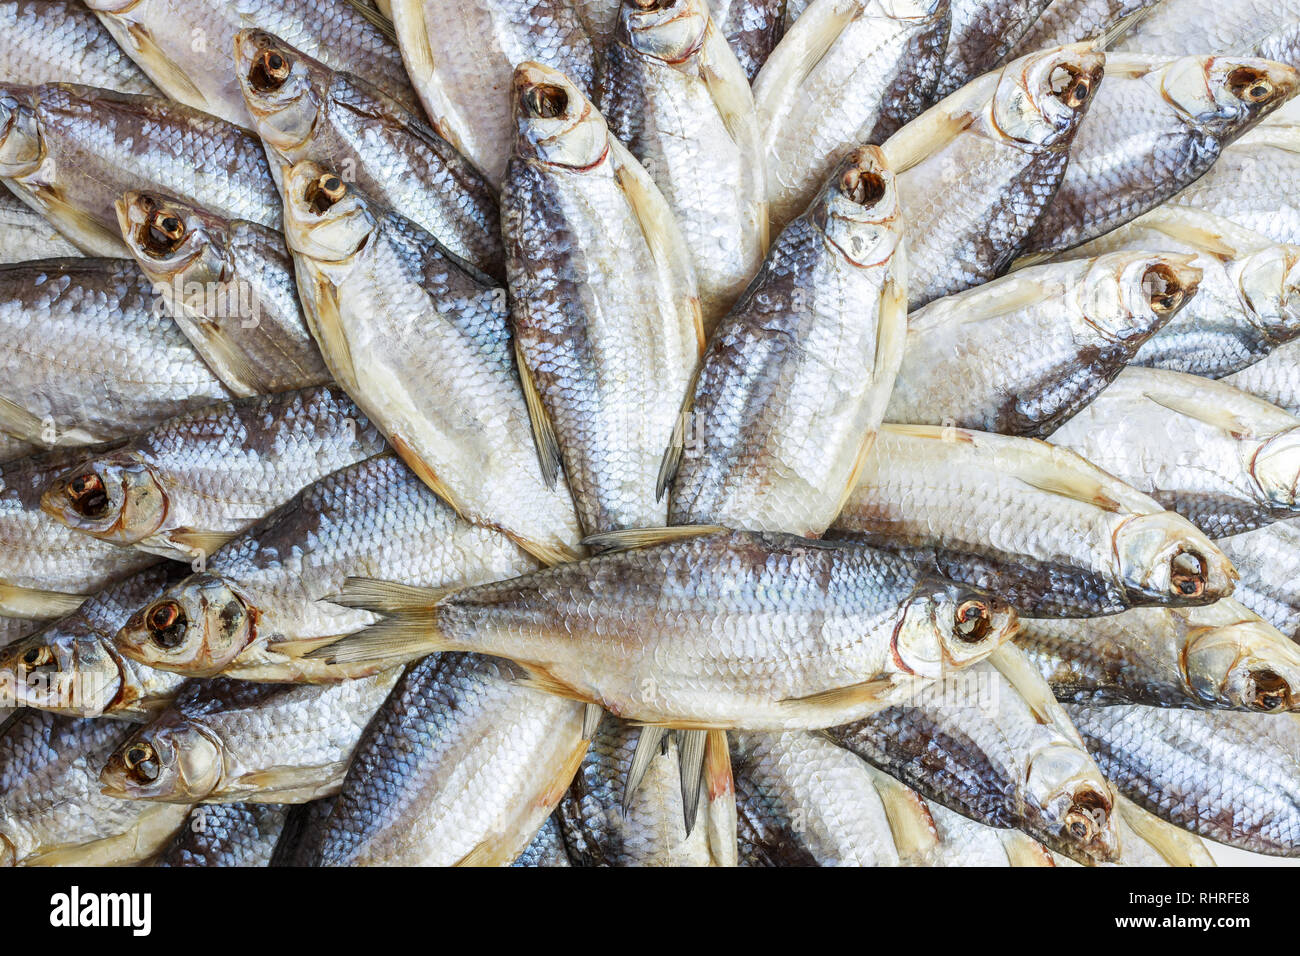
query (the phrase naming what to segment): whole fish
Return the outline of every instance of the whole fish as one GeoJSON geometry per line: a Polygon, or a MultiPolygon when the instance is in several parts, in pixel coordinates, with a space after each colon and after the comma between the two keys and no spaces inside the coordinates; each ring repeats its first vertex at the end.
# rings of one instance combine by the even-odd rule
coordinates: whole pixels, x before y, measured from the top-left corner
{"type": "Polygon", "coordinates": [[[396,667],[370,677],[328,685],[281,685],[255,684],[223,678],[189,682],[167,709],[120,744],[101,764],[99,780],[105,794],[131,800],[176,803],[301,803],[337,792],[359,737],[392,688],[400,672],[396,667]]]}
{"type": "Polygon", "coordinates": [[[754,82],[754,95],[762,137],[760,145],[766,165],[767,193],[773,225],[779,228],[801,214],[835,169],[861,143],[879,144],[925,109],[938,80],[948,34],[948,0],[819,0],[791,27],[754,82]]]}
{"type": "MultiPolygon", "coordinates": [[[[383,623],[313,653],[330,662],[407,660],[438,650],[470,650],[514,659],[529,672],[531,684],[572,699],[599,704],[615,715],[643,723],[692,729],[810,729],[887,707],[925,681],[983,659],[1016,630],[1016,616],[1008,607],[973,590],[922,576],[902,559],[852,543],[831,545],[786,534],[668,529],[665,542],[609,553],[502,582],[447,592],[355,579],[335,601],[387,612],[383,623]]],[[[655,532],[632,532],[636,540],[651,539],[655,532]]]]}
{"type": "Polygon", "coordinates": [[[1036,51],[1100,37],[1127,16],[1160,3],[1165,0],[1051,0],[1039,16],[1018,40],[1008,58],[1019,57],[1036,51]]]}
{"type": "Polygon", "coordinates": [[[236,34],[243,28],[258,28],[284,38],[333,69],[353,72],[414,110],[419,104],[404,69],[400,53],[391,38],[391,28],[360,4],[346,0],[277,0],[271,4],[250,0],[85,0],[122,47],[171,99],[245,127],[252,128],[235,73],[233,54],[236,34]]]}
{"type": "Polygon", "coordinates": [[[1249,235],[1217,217],[1184,207],[1168,206],[1078,248],[1074,254],[1093,255],[1119,250],[1158,250],[1195,256],[1191,264],[1202,272],[1196,295],[1140,348],[1130,363],[1220,378],[1255,363],[1279,345],[1300,336],[1300,246],[1273,243],[1249,235]]]}
{"type": "MultiPolygon", "coordinates": [[[[953,0],[951,7],[951,26],[939,81],[933,95],[936,100],[946,96],[983,74],[993,70],[1005,61],[1020,39],[1034,24],[1051,0],[953,0]]],[[[1082,35],[1025,49],[1026,53],[1092,37],[1082,35]]]]}
{"type": "Polygon", "coordinates": [[[128,192],[116,205],[123,241],[171,316],[196,351],[236,397],[272,393],[328,383],[329,373],[307,328],[298,300],[291,263],[282,234],[253,222],[228,219],[197,206],[158,194],[128,192]]]}
{"type": "Polygon", "coordinates": [[[340,468],[376,454],[385,447],[381,436],[338,388],[330,386],[238,400],[174,418],[107,453],[91,458],[54,479],[42,494],[41,507],[49,515],[69,527],[102,540],[179,560],[202,560],[223,543],[287,501],[304,486],[340,468]]]}
{"type": "Polygon", "coordinates": [[[372,202],[318,164],[303,162],[283,172],[289,244],[294,254],[299,287],[310,328],[335,378],[385,434],[396,451],[431,488],[467,519],[500,529],[547,564],[572,558],[581,534],[567,486],[549,487],[542,473],[512,347],[504,290],[490,287],[485,276],[464,267],[418,225],[372,202]]]}
{"type": "Polygon", "coordinates": [[[1291,714],[1271,715],[1170,709],[1142,706],[1097,707],[1066,705],[1069,713],[1107,777],[1135,803],[1159,817],[1203,837],[1253,852],[1289,857],[1300,856],[1300,717],[1291,714]]]}
{"type": "Polygon", "coordinates": [[[582,705],[520,686],[521,671],[512,664],[469,655],[432,655],[410,667],[363,735],[335,806],[317,840],[320,849],[309,865],[502,865],[511,863],[526,847],[569,785],[589,743],[582,736],[582,705]]]}
{"type": "Polygon", "coordinates": [[[1069,149],[1070,159],[1061,185],[1022,248],[1025,253],[1051,253],[1071,248],[1129,221],[1157,206],[1210,169],[1223,148],[1291,97],[1300,86],[1300,73],[1286,64],[1255,58],[1201,55],[1175,58],[1138,54],[1111,54],[1106,57],[1106,79],[1069,149]]]}
{"type": "Polygon", "coordinates": [[[207,867],[226,866],[247,867],[268,866],[284,826],[289,807],[275,804],[236,803],[211,806],[199,805],[191,809],[182,829],[154,861],[152,865],[168,867],[207,867]]]}
{"type": "Polygon", "coordinates": [[[732,768],[736,786],[741,866],[898,866],[899,854],[884,801],[876,791],[871,771],[861,759],[819,736],[801,730],[774,734],[741,731],[730,735],[732,768]]]}
{"type": "Polygon", "coordinates": [[[1016,640],[1061,701],[1098,705],[1137,703],[1159,706],[1272,712],[1291,711],[1300,707],[1300,647],[1249,609],[1229,598],[1202,608],[1138,608],[1110,617],[1087,620],[1026,620],[1016,640]]]}
{"type": "Polygon", "coordinates": [[[568,867],[572,866],[560,827],[557,815],[553,813],[546,821],[533,839],[511,866],[517,867],[568,867]]]}
{"type": "Polygon", "coordinates": [[[1214,538],[1247,531],[1278,519],[1300,514],[1300,417],[1223,383],[1181,373],[1131,367],[1122,372],[1105,392],[1050,437],[1052,442],[1074,450],[1099,467],[1152,496],[1165,507],[1182,514],[1214,538]]]}
{"type": "Polygon", "coordinates": [[[784,35],[786,28],[785,10],[787,5],[786,0],[707,0],[712,19],[737,58],[748,82],[752,83],[770,55],[784,35]]]}
{"type": "Polygon", "coordinates": [[[0,615],[35,620],[58,618],[76,611],[86,597],[159,561],[158,557],[91,538],[63,525],[41,511],[40,496],[51,481],[85,459],[87,449],[60,449],[0,466],[0,615]]]}
{"type": "Polygon", "coordinates": [[[663,526],[668,508],[656,495],[660,463],[674,433],[679,407],[703,348],[700,309],[689,255],[667,203],[646,173],[608,131],[598,112],[564,76],[538,64],[523,64],[516,72],[519,136],[507,171],[502,200],[515,348],[544,477],[553,482],[561,459],[583,531],[591,535],[627,527],[663,526]],[[627,262],[645,263],[645,268],[623,269],[627,262]]]}
{"type": "Polygon", "coordinates": [[[185,678],[129,660],[114,647],[113,638],[133,611],[179,577],[176,565],[165,564],[143,571],[92,596],[70,614],[19,639],[0,650],[0,706],[6,702],[78,717],[109,717],[137,721],[146,721],[170,703],[185,678]]]}
{"type": "Polygon", "coordinates": [[[1187,255],[1125,252],[1086,259],[1030,267],[961,293],[935,300],[908,315],[903,360],[884,416],[891,422],[956,426],[1015,435],[1046,436],[1090,402],[1132,361],[1138,350],[1197,294],[1201,272],[1187,255]]]}
{"type": "Polygon", "coordinates": [[[875,449],[829,536],[849,537],[895,553],[936,574],[994,592],[1024,614],[1036,617],[1090,617],[1115,613],[1136,605],[1210,604],[1232,593],[1236,575],[1228,559],[1197,527],[1069,451],[1037,441],[947,428],[885,425],[875,449]]]}
{"type": "Polygon", "coordinates": [[[5,264],[44,259],[75,257],[82,255],[80,250],[61,235],[43,215],[29,207],[6,188],[0,185],[0,229],[6,237],[6,242],[0,252],[0,264],[5,264]]]}
{"type": "Polygon", "coordinates": [[[1223,379],[1228,384],[1263,399],[1296,415],[1300,415],[1300,343],[1292,342],[1281,346],[1259,361],[1223,379]]]}
{"type": "Polygon", "coordinates": [[[326,161],[350,173],[357,188],[397,209],[434,235],[446,248],[501,281],[505,276],[496,191],[471,164],[410,108],[349,73],[338,72],[281,39],[260,31],[244,30],[236,38],[236,71],[255,129],[279,161],[288,165],[304,159],[326,161]]]}
{"type": "MultiPolygon", "coordinates": [[[[710,14],[706,0],[665,0],[645,8],[636,0],[624,0],[619,30],[604,57],[599,105],[611,133],[641,163],[666,200],[669,216],[677,220],[696,275],[706,332],[724,315],[758,270],[767,247],[768,229],[764,172],[757,120],[748,81],[710,14]]],[[[542,126],[535,117],[526,124],[535,143],[542,126]]],[[[620,150],[612,145],[612,161],[616,162],[620,150]]],[[[554,155],[555,147],[546,143],[545,154],[554,155]]],[[[522,151],[527,135],[515,147],[522,151]]]]}
{"type": "Polygon", "coordinates": [[[1272,624],[1293,640],[1300,642],[1300,520],[1292,519],[1273,523],[1259,529],[1220,539],[1219,544],[1239,568],[1243,576],[1235,595],[1240,602],[1272,624]]]}
{"type": "Polygon", "coordinates": [[[1163,0],[1125,36],[1120,44],[1122,49],[1174,56],[1212,51],[1230,53],[1250,51],[1266,38],[1293,26],[1300,18],[1300,3],[1295,0],[1241,0],[1220,6],[1205,0],[1163,0]]]}
{"type": "Polygon", "coordinates": [[[67,238],[89,255],[128,256],[120,235],[115,205],[127,189],[157,191],[199,204],[213,213],[254,221],[275,229],[281,228],[281,209],[261,141],[240,127],[161,97],[134,95],[65,83],[28,87],[0,83],[0,178],[28,205],[44,214],[67,238]]]}
{"type": "Polygon", "coordinates": [[[1070,144],[1102,78],[1105,55],[1091,43],[1080,43],[1027,55],[966,85],[899,130],[885,143],[884,152],[897,177],[900,206],[907,221],[911,272],[908,285],[910,309],[987,281],[1006,270],[1059,187],[1068,164],[1070,144]]]}
{"type": "Polygon", "coordinates": [[[789,225],[776,240],[758,276],[712,336],[664,463],[662,486],[673,483],[668,517],[673,524],[714,522],[753,529],[820,535],[838,513],[874,440],[901,359],[908,271],[896,182],[878,147],[861,147],[840,163],[808,211],[789,225]]]}
{"type": "Polygon", "coordinates": [[[1080,862],[1096,864],[1114,860],[1120,852],[1113,815],[1114,794],[1036,669],[1012,646],[950,680],[939,682],[918,693],[914,699],[857,722],[825,731],[830,738],[933,800],[989,826],[1021,829],[1050,847],[1080,862]]]}
{"type": "Polygon", "coordinates": [[[149,282],[131,261],[71,258],[0,266],[0,429],[14,437],[48,447],[88,445],[129,436],[181,413],[231,397],[170,318],[163,314],[149,282]]]}
{"type": "Polygon", "coordinates": [[[66,81],[131,93],[158,93],[157,89],[123,51],[91,11],[75,0],[5,0],[0,6],[0,82],[35,84],[66,81]]]}
{"type": "Polygon", "coordinates": [[[493,187],[501,183],[514,137],[512,73],[523,62],[537,62],[560,71],[585,94],[593,95],[596,51],[571,0],[532,0],[525,7],[516,0],[393,0],[392,9],[394,26],[408,73],[436,129],[479,168],[493,187]]]}
{"type": "Polygon", "coordinates": [[[305,652],[377,621],[371,613],[341,607],[327,600],[353,575],[398,578],[432,588],[499,580],[537,569],[538,564],[500,532],[462,521],[393,455],[384,454],[338,470],[306,488],[274,515],[212,554],[204,571],[145,596],[121,620],[115,642],[122,654],[142,664],[189,676],[225,675],[247,680],[316,682],[371,672],[373,668],[330,669],[302,656],[305,652]]]}
{"type": "Polygon", "coordinates": [[[133,864],[143,862],[167,844],[189,813],[189,805],[166,805],[119,799],[101,793],[98,779],[99,767],[129,731],[121,722],[70,718],[38,710],[23,710],[4,725],[0,734],[0,865],[81,866],[133,864]]]}

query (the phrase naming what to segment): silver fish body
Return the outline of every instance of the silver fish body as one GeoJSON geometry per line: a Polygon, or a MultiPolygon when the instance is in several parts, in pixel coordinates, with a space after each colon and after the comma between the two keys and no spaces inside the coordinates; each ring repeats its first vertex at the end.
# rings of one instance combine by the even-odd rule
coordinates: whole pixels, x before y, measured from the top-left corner
{"type": "Polygon", "coordinates": [[[708,4],[712,18],[736,57],[748,81],[752,83],[783,36],[786,28],[785,0],[709,0],[708,4]]]}
{"type": "Polygon", "coordinates": [[[553,813],[540,828],[534,838],[514,862],[511,866],[524,868],[535,867],[571,867],[572,865],[557,816],[553,813]]]}
{"type": "Polygon", "coordinates": [[[5,264],[45,259],[76,257],[82,254],[78,248],[62,236],[48,221],[44,216],[24,203],[6,188],[0,185],[0,226],[6,238],[5,246],[0,251],[0,264],[5,264]]]}
{"type": "Polygon", "coordinates": [[[54,82],[73,82],[130,93],[158,93],[153,84],[122,50],[108,32],[82,3],[69,0],[5,0],[0,6],[0,82],[35,84],[54,82]]]}
{"type": "Polygon", "coordinates": [[[1036,19],[1019,39],[1009,57],[1014,58],[1040,50],[1099,37],[1124,17],[1165,0],[1051,0],[1036,19]]]}
{"type": "MultiPolygon", "coordinates": [[[[1034,24],[1051,0],[953,0],[951,7],[951,26],[940,77],[934,96],[938,99],[948,95],[979,76],[994,69],[1008,58],[1019,40],[1034,24]]],[[[1088,38],[1084,35],[1026,48],[1025,53],[1088,38]]]]}
{"type": "Polygon", "coordinates": [[[1174,56],[1207,52],[1246,53],[1257,47],[1264,40],[1291,27],[1300,17],[1300,4],[1293,0],[1247,0],[1223,6],[1214,5],[1208,0],[1164,0],[1119,41],[1119,49],[1174,56]]]}
{"type": "Polygon", "coordinates": [[[1226,383],[1300,416],[1300,342],[1281,345],[1259,361],[1223,379],[1226,383]]]}
{"type": "Polygon", "coordinates": [[[1243,575],[1235,593],[1238,600],[1272,624],[1293,640],[1300,642],[1300,520],[1292,519],[1275,522],[1255,530],[1220,539],[1219,543],[1243,575]]]}
{"type": "Polygon", "coordinates": [[[215,805],[200,805],[191,809],[183,827],[173,840],[153,861],[153,866],[172,867],[256,867],[269,865],[286,820],[290,807],[275,804],[235,803],[215,805]]]}

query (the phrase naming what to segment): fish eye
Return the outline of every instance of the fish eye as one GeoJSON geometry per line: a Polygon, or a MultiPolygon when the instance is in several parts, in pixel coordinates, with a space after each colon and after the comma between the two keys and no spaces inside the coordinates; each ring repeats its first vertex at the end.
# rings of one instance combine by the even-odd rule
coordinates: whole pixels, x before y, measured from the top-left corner
{"type": "Polygon", "coordinates": [[[1142,291],[1151,305],[1152,310],[1160,315],[1172,313],[1181,305],[1183,298],[1183,290],[1170,269],[1161,263],[1153,266],[1146,271],[1142,280],[1142,291]]]}
{"type": "Polygon", "coordinates": [[[1108,803],[1100,794],[1087,790],[1075,796],[1070,809],[1065,818],[1065,826],[1071,837],[1081,843],[1091,842],[1100,832],[1108,812],[1108,803]]]}
{"type": "Polygon", "coordinates": [[[139,782],[149,782],[154,780],[158,777],[159,771],[156,754],[152,746],[144,741],[130,745],[123,756],[123,762],[129,774],[139,782]]]}
{"type": "Polygon", "coordinates": [[[1182,596],[1192,598],[1199,597],[1204,594],[1207,584],[1208,564],[1205,557],[1198,552],[1183,548],[1179,550],[1170,560],[1171,584],[1175,592],[1182,596]]]}
{"type": "Polygon", "coordinates": [[[959,605],[956,611],[953,633],[958,640],[971,644],[979,643],[987,636],[992,626],[990,609],[984,601],[968,600],[959,605]]]}
{"type": "Polygon", "coordinates": [[[1288,682],[1275,672],[1268,669],[1262,669],[1250,673],[1253,696],[1249,702],[1253,708],[1263,711],[1271,711],[1283,708],[1289,708],[1291,704],[1291,691],[1288,682]]]}
{"type": "Polygon", "coordinates": [[[871,206],[880,200],[885,192],[884,179],[874,172],[864,171],[855,166],[845,171],[840,184],[841,191],[850,201],[863,206],[871,206]]]}
{"type": "Polygon", "coordinates": [[[155,206],[142,230],[141,244],[146,251],[159,255],[165,255],[174,252],[186,235],[185,225],[180,218],[155,206]]]}
{"type": "Polygon", "coordinates": [[[146,613],[145,622],[152,643],[163,649],[170,649],[179,645],[184,637],[184,632],[188,622],[179,604],[173,601],[162,601],[152,606],[146,613]]]}
{"type": "Polygon", "coordinates": [[[1047,79],[1050,91],[1072,109],[1077,109],[1085,102],[1090,93],[1091,80],[1084,74],[1066,65],[1057,65],[1047,79]]]}
{"type": "Polygon", "coordinates": [[[314,212],[319,214],[325,212],[346,195],[346,187],[342,181],[337,175],[330,173],[325,173],[308,185],[304,198],[314,212]]]}
{"type": "Polygon", "coordinates": [[[266,50],[259,56],[250,69],[249,82],[257,90],[263,92],[271,92],[280,88],[288,77],[292,66],[291,62],[277,50],[266,50]]]}
{"type": "Polygon", "coordinates": [[[92,472],[76,476],[67,483],[67,491],[72,507],[81,516],[89,518],[101,517],[106,513],[109,503],[108,497],[102,481],[98,475],[92,472]]]}
{"type": "Polygon", "coordinates": [[[33,648],[25,652],[22,658],[23,663],[26,668],[32,669],[54,663],[54,656],[51,650],[46,646],[33,648]]]}
{"type": "Polygon", "coordinates": [[[522,104],[526,112],[536,118],[554,118],[563,114],[568,106],[568,96],[564,89],[555,85],[539,84],[528,89],[523,93],[522,104]]]}
{"type": "Polygon", "coordinates": [[[1239,67],[1228,73],[1227,82],[1229,89],[1237,98],[1249,103],[1261,103],[1272,97],[1274,91],[1271,83],[1261,71],[1250,67],[1239,67]]]}

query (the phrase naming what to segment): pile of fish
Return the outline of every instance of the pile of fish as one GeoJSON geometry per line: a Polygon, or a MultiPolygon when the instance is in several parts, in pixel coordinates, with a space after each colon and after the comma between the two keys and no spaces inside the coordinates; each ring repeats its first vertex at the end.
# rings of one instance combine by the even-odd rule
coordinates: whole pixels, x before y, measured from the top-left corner
{"type": "Polygon", "coordinates": [[[1212,865],[1227,849],[1300,858],[1300,105],[1300,0],[396,0],[371,6],[354,0],[0,0],[0,708],[0,861],[14,865],[1177,865],[1212,865]]]}

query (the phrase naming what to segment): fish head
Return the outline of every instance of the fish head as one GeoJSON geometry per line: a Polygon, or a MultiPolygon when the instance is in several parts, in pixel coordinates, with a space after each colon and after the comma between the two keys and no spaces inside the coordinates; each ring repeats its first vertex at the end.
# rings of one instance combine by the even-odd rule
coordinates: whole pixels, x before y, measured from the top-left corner
{"type": "Polygon", "coordinates": [[[286,152],[302,146],[312,134],[318,120],[332,76],[323,65],[272,34],[257,29],[244,29],[237,34],[234,43],[235,71],[249,112],[259,136],[275,150],[286,152]]]}
{"type": "Polygon", "coordinates": [[[965,667],[985,658],[1019,630],[1017,614],[1010,606],[979,591],[949,582],[936,580],[920,584],[905,609],[903,620],[896,629],[893,642],[893,655],[909,672],[924,677],[938,677],[949,669],[965,667]]]}
{"type": "Polygon", "coordinates": [[[1105,57],[1092,43],[1078,43],[1026,55],[1005,66],[990,105],[992,124],[1000,133],[1014,140],[1035,146],[1050,146],[1059,142],[1068,142],[1087,109],[1103,77],[1105,57]]]}
{"type": "Polygon", "coordinates": [[[183,201],[153,193],[130,191],[114,204],[124,241],[148,277],[154,282],[169,285],[192,282],[206,285],[221,278],[225,267],[225,248],[229,239],[228,224],[220,218],[183,201]]]}
{"type": "Polygon", "coordinates": [[[1195,55],[1176,58],[1161,71],[1161,94],[1178,112],[1188,124],[1223,138],[1239,132],[1272,111],[1293,95],[1300,86],[1300,74],[1290,66],[1265,59],[1246,57],[1195,55]]]}
{"type": "Polygon", "coordinates": [[[1026,815],[1033,825],[1034,833],[1048,845],[1074,859],[1094,863],[1112,862],[1120,857],[1120,845],[1114,811],[1116,798],[1113,790],[1097,769],[1091,758],[1081,747],[1063,740],[1044,747],[1032,754],[1026,768],[1024,791],[1026,795],[1026,815]]]}
{"type": "Polygon", "coordinates": [[[1135,603],[1192,605],[1209,604],[1232,594],[1239,576],[1227,556],[1202,532],[1184,518],[1172,512],[1159,511],[1125,517],[1112,534],[1113,552],[1126,593],[1135,603]]]}
{"type": "Polygon", "coordinates": [[[39,122],[36,113],[36,94],[33,88],[0,83],[0,176],[15,178],[25,176],[36,170],[44,160],[45,150],[39,122]]]}
{"type": "Polygon", "coordinates": [[[1135,348],[1160,329],[1195,296],[1204,271],[1196,265],[1196,256],[1171,253],[1147,253],[1117,252],[1097,257],[1089,267],[1081,284],[1079,302],[1080,313],[1097,345],[1128,342],[1135,348]]]}
{"type": "Polygon", "coordinates": [[[1259,329],[1274,343],[1283,343],[1300,336],[1300,245],[1272,245],[1241,257],[1230,266],[1230,272],[1242,301],[1247,305],[1247,313],[1259,329]]]}
{"type": "Polygon", "coordinates": [[[609,136],[605,120],[576,85],[562,71],[534,62],[525,62],[516,67],[511,84],[517,132],[513,151],[522,158],[578,170],[587,170],[599,164],[609,152],[609,136]]]}
{"type": "Polygon", "coordinates": [[[127,453],[106,456],[92,460],[54,479],[41,495],[41,509],[65,526],[101,539],[123,545],[134,544],[156,532],[161,526],[168,510],[168,499],[164,483],[150,465],[127,453]]]}
{"type": "Polygon", "coordinates": [[[254,638],[256,613],[246,600],[218,575],[199,572],[171,587],[161,596],[131,616],[115,637],[116,647],[127,657],[158,669],[194,676],[211,676],[222,672],[254,638]]]}
{"type": "Polygon", "coordinates": [[[302,161],[286,167],[282,170],[285,216],[285,235],[294,251],[320,262],[339,263],[349,260],[365,246],[378,227],[378,222],[365,197],[333,171],[316,162],[302,161]]]}
{"type": "Polygon", "coordinates": [[[223,749],[216,735],[200,723],[172,709],[133,735],[110,756],[100,774],[101,791],[109,796],[127,799],[147,799],[168,802],[197,802],[209,795],[221,780],[224,768],[223,749]]]}
{"type": "Polygon", "coordinates": [[[895,178],[886,161],[883,151],[877,146],[860,146],[838,165],[806,212],[831,245],[848,261],[861,268],[887,263],[899,245],[903,230],[895,178]]]}
{"type": "Polygon", "coordinates": [[[122,662],[103,641],[98,638],[71,634],[54,624],[0,649],[0,705],[20,705],[75,716],[98,716],[110,709],[123,688],[122,662]]]}
{"type": "Polygon", "coordinates": [[[1295,690],[1300,690],[1300,647],[1262,620],[1246,612],[1240,621],[1217,626],[1192,626],[1188,631],[1181,662],[1186,682],[1199,699],[1209,704],[1265,713],[1292,711],[1296,708],[1295,690]]]}
{"type": "Polygon", "coordinates": [[[620,22],[627,43],[640,54],[674,65],[686,63],[702,49],[710,23],[709,12],[704,0],[623,0],[620,11],[620,22]]]}
{"type": "Polygon", "coordinates": [[[1272,436],[1256,449],[1250,463],[1249,471],[1264,502],[1273,508],[1285,512],[1295,511],[1300,503],[1300,424],[1272,436]]]}

